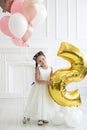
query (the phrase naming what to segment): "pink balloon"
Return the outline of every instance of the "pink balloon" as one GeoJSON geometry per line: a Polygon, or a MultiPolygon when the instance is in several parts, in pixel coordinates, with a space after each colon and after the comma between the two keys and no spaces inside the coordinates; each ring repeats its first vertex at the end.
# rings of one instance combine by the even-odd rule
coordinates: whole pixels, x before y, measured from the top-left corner
{"type": "Polygon", "coordinates": [[[15,0],[12,5],[11,8],[11,12],[12,14],[17,12],[22,13],[23,9],[23,6],[24,0],[15,0]]]}
{"type": "Polygon", "coordinates": [[[8,23],[10,16],[5,16],[1,18],[0,23],[0,28],[3,33],[10,37],[15,37],[10,31],[8,25],[8,23]]]}
{"type": "Polygon", "coordinates": [[[28,43],[23,41],[22,39],[16,38],[12,38],[12,40],[16,46],[27,47],[29,47],[28,43]]]}
{"type": "Polygon", "coordinates": [[[36,16],[39,10],[38,4],[29,4],[25,2],[24,1],[23,8],[23,14],[26,18],[29,24],[30,22],[31,21],[32,21],[36,16]]]}

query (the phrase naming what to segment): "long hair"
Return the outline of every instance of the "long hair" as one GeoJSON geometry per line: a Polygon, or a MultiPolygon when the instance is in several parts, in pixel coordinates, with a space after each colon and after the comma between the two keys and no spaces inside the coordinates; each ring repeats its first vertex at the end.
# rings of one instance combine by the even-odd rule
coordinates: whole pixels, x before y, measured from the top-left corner
{"type": "Polygon", "coordinates": [[[45,54],[41,51],[37,52],[33,57],[33,60],[36,62],[35,67],[37,68],[38,67],[37,58],[37,57],[42,55],[45,56],[45,54]]]}

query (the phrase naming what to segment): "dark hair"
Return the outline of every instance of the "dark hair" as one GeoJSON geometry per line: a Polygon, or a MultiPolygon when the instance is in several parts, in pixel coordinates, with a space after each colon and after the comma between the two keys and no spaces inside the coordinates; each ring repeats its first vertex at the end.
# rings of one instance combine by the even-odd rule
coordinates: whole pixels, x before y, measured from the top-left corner
{"type": "Polygon", "coordinates": [[[35,66],[38,67],[38,64],[36,60],[37,60],[37,57],[42,55],[45,56],[45,54],[41,51],[38,52],[33,56],[33,60],[35,60],[36,64],[35,66]]]}

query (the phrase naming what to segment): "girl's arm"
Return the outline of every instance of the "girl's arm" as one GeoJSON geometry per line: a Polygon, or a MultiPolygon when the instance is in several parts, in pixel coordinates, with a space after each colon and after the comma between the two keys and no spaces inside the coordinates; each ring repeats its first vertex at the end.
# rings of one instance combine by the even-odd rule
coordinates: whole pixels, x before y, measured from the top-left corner
{"type": "Polygon", "coordinates": [[[51,81],[45,80],[40,79],[40,72],[38,66],[36,69],[35,76],[35,80],[39,83],[47,83],[45,84],[50,85],[52,83],[50,82],[51,81]]]}
{"type": "Polygon", "coordinates": [[[51,72],[50,77],[53,73],[53,68],[51,66],[51,72]]]}

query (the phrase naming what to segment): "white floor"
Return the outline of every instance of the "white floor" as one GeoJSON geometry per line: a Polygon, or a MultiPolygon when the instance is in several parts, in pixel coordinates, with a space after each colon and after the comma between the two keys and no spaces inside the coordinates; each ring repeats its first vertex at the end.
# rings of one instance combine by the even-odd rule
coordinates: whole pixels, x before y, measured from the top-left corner
{"type": "Polygon", "coordinates": [[[37,125],[37,121],[31,121],[28,123],[24,125],[23,123],[22,125],[23,113],[23,112],[25,104],[23,99],[17,98],[19,99],[0,99],[0,130],[30,130],[28,129],[33,130],[87,130],[87,125],[85,125],[83,124],[74,128],[69,127],[65,125],[59,125],[61,126],[51,124],[51,123],[41,126],[39,126],[37,125]]]}

